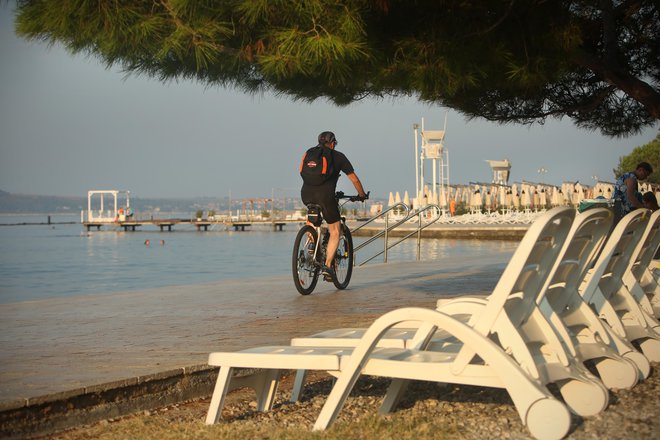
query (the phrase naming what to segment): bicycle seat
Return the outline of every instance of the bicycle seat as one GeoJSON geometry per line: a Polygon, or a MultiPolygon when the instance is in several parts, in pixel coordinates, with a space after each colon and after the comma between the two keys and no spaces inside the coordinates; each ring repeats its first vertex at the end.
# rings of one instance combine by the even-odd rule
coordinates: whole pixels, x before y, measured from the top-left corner
{"type": "Polygon", "coordinates": [[[322,220],[321,206],[316,204],[311,203],[307,205],[308,212],[307,213],[307,220],[312,224],[317,227],[321,226],[323,219],[322,220]]]}

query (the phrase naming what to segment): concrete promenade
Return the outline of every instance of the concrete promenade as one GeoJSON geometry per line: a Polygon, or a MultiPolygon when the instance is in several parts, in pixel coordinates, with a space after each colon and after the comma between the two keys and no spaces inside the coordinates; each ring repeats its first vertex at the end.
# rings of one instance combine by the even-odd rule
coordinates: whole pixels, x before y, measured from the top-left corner
{"type": "MultiPolygon", "coordinates": [[[[376,264],[356,268],[349,289],[338,292],[332,284],[320,281],[315,292],[308,296],[299,296],[289,275],[100,295],[89,295],[0,305],[0,342],[2,349],[0,368],[0,425],[21,418],[20,424],[39,422],[45,432],[70,425],[76,417],[79,424],[141,409],[140,406],[152,406],[195,396],[184,392],[168,395],[192,382],[197,388],[196,393],[209,392],[213,378],[205,365],[209,352],[237,350],[259,345],[288,344],[291,338],[337,327],[366,326],[376,317],[392,309],[405,306],[433,307],[439,297],[490,292],[515,248],[516,242],[504,242],[500,250],[473,257],[460,256],[434,261],[376,264]],[[58,419],[47,425],[41,421],[58,406],[65,408],[58,419]],[[136,386],[148,382],[156,385],[157,379],[163,383],[157,389],[135,391],[136,386]],[[118,394],[131,394],[132,402],[119,409],[118,394]],[[203,379],[188,376],[206,368],[203,379]],[[144,394],[161,392],[156,401],[144,394]],[[83,417],[72,416],[79,405],[83,417]],[[97,409],[101,403],[106,406],[95,414],[89,408],[97,409]],[[92,398],[99,404],[86,402],[92,398]]],[[[20,425],[20,430],[32,432],[33,427],[20,425]]]]}
{"type": "Polygon", "coordinates": [[[355,269],[351,283],[347,290],[337,291],[332,284],[320,281],[314,293],[303,297],[296,292],[289,274],[273,277],[99,295],[89,295],[0,305],[0,343],[2,347],[0,367],[0,401],[23,399],[175,368],[206,363],[208,352],[220,350],[235,350],[258,345],[287,343],[291,337],[336,327],[368,324],[374,317],[396,307],[409,306],[433,307],[435,300],[441,296],[485,292],[491,289],[512,252],[513,243],[501,251],[472,258],[448,258],[438,261],[375,264],[355,269]]]}

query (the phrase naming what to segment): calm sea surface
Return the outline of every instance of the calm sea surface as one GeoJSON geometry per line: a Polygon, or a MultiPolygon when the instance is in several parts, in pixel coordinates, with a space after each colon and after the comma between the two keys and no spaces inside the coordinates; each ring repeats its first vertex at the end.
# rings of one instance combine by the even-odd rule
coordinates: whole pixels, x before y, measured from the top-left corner
{"type": "MultiPolygon", "coordinates": [[[[58,224],[62,222],[79,222],[79,216],[51,216],[52,225],[7,225],[14,223],[30,223],[47,222],[47,215],[16,216],[12,215],[0,215],[0,303],[69,296],[116,292],[150,288],[211,282],[227,279],[248,278],[290,274],[290,257],[297,226],[288,224],[282,232],[256,228],[243,232],[229,231],[220,226],[207,232],[198,232],[191,226],[176,226],[174,232],[161,232],[154,227],[143,226],[141,231],[129,232],[107,230],[86,232],[80,224],[58,224]],[[150,246],[143,244],[148,238],[150,246]]],[[[494,250],[514,250],[517,242],[464,240],[427,239],[422,242],[422,260],[470,256],[494,250]]],[[[411,239],[390,250],[389,261],[415,261],[416,243],[411,239]]],[[[362,262],[367,253],[357,259],[362,262]]],[[[355,238],[357,244],[363,239],[355,238]]],[[[383,262],[377,258],[373,262],[383,262]]]]}

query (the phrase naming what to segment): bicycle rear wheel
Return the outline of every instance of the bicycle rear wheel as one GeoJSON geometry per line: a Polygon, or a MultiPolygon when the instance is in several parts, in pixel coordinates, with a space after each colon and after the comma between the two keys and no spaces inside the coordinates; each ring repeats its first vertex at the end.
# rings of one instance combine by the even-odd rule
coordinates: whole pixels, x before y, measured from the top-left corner
{"type": "Polygon", "coordinates": [[[345,289],[348,285],[352,276],[353,264],[353,246],[352,237],[350,231],[346,225],[342,223],[341,227],[342,231],[337,252],[334,259],[334,267],[336,276],[332,281],[337,289],[345,289]]]}
{"type": "Polygon", "coordinates": [[[301,295],[309,295],[314,289],[317,283],[319,274],[319,267],[313,260],[317,234],[316,229],[308,225],[304,225],[299,231],[295,239],[292,257],[292,271],[295,287],[301,295]]]}

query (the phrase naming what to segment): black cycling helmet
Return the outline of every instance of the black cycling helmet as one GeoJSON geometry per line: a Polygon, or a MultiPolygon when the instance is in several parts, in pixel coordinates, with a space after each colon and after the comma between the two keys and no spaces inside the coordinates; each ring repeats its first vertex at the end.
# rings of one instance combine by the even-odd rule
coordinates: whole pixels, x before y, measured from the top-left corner
{"type": "Polygon", "coordinates": [[[338,143],[338,142],[333,132],[327,131],[323,131],[325,132],[320,133],[318,137],[318,143],[321,145],[327,145],[333,142],[338,143]]]}

